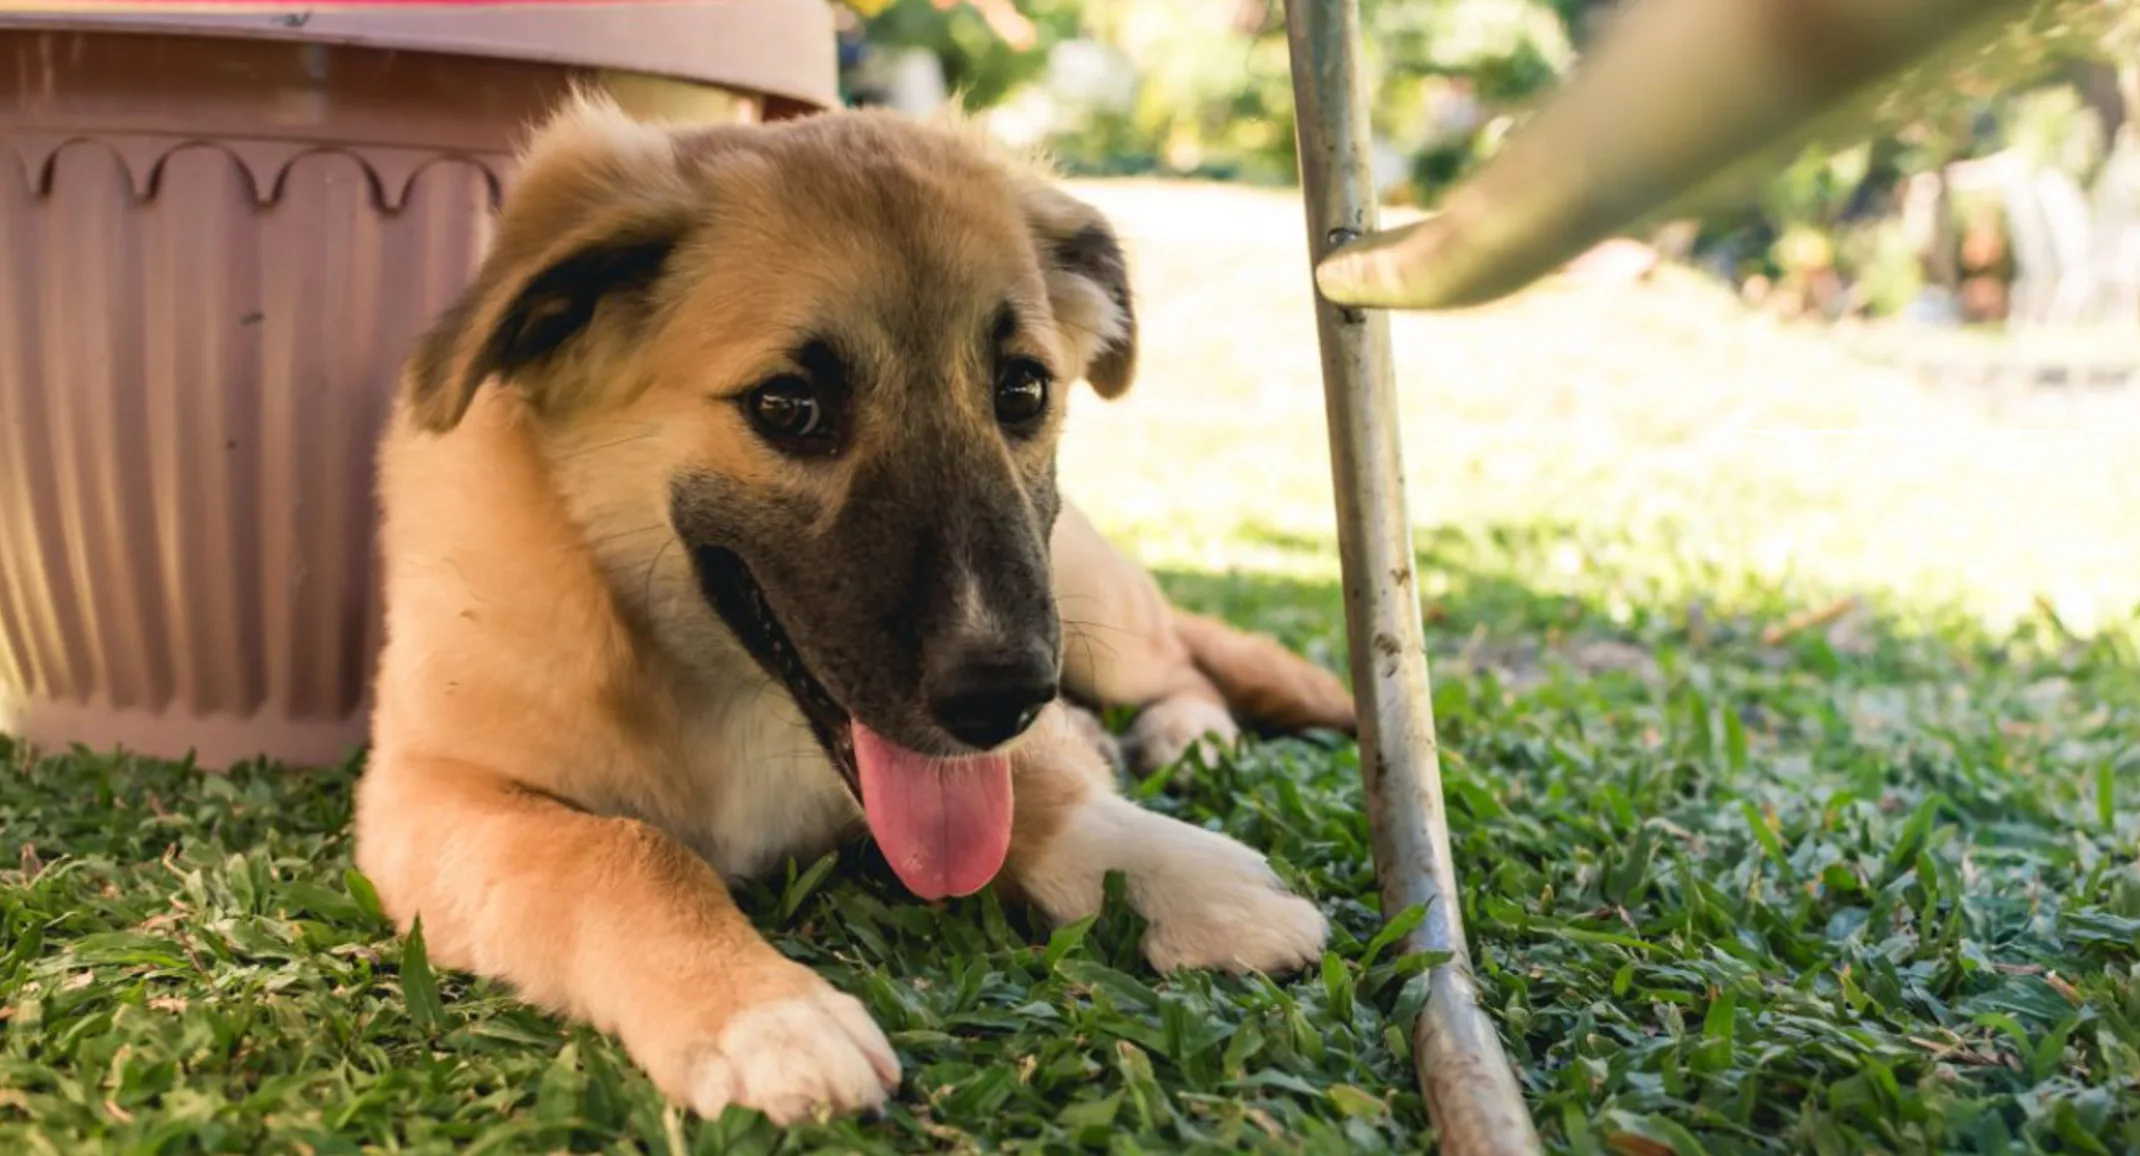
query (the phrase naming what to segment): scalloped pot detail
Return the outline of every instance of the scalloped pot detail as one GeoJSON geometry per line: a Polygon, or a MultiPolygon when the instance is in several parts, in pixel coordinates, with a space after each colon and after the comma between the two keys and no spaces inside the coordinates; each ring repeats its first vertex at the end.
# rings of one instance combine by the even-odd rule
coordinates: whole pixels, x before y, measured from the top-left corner
{"type": "MultiPolygon", "coordinates": [[[[466,159],[434,159],[390,184],[350,151],[292,149],[264,182],[238,149],[190,143],[156,152],[78,139],[47,154],[41,190],[14,181],[0,198],[0,351],[0,649],[0,680],[37,704],[31,723],[87,712],[153,720],[167,730],[194,718],[272,716],[279,746],[327,762],[362,737],[371,654],[378,641],[370,460],[402,352],[469,278],[488,239],[496,176],[466,159]],[[400,191],[397,212],[380,212],[382,186],[400,191]]],[[[205,732],[188,745],[220,746],[205,732]]]]}
{"type": "Polygon", "coordinates": [[[447,154],[435,149],[371,145],[351,146],[263,139],[197,138],[157,134],[60,135],[15,132],[6,136],[32,196],[50,197],[55,155],[69,145],[97,145],[108,149],[123,163],[133,195],[143,201],[155,196],[168,158],[185,149],[205,149],[223,153],[244,169],[253,199],[263,207],[273,205],[282,195],[287,172],[298,159],[318,154],[346,155],[364,169],[371,185],[377,210],[397,213],[406,201],[412,181],[429,166],[445,163],[473,164],[487,175],[494,206],[513,164],[510,154],[447,154]]]}
{"type": "Polygon", "coordinates": [[[406,12],[378,26],[354,14],[261,28],[242,18],[0,16],[0,729],[47,749],[77,743],[221,766],[262,755],[301,766],[338,763],[364,741],[381,618],[375,558],[374,452],[406,350],[474,275],[521,136],[575,84],[601,88],[646,116],[709,123],[760,120],[772,106],[751,91],[811,91],[832,74],[829,18],[813,0],[728,0],[647,8],[639,16],[722,33],[668,44],[678,68],[658,75],[596,60],[579,33],[614,47],[644,35],[606,23],[589,30],[566,14],[406,12]],[[709,76],[764,74],[767,88],[726,88],[709,76]]]}

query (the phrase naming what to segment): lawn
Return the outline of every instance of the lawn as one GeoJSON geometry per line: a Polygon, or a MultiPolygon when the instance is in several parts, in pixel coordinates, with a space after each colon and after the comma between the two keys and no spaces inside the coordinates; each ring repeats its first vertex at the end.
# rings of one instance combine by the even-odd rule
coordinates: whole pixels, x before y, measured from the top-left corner
{"type": "MultiPolygon", "coordinates": [[[[1587,1153],[2140,1151],[2140,619],[2140,403],[2129,393],[1998,394],[1918,383],[1831,335],[1777,328],[1687,277],[1634,290],[1543,290],[1484,314],[1396,321],[1420,558],[1463,904],[1487,997],[1551,1149],[1587,1153]]],[[[222,777],[99,751],[43,756],[0,744],[0,1151],[1207,1151],[1412,1152],[1433,1142],[1405,1049],[1422,966],[1380,939],[1353,750],[1313,739],[1266,742],[1133,788],[1154,808],[1212,823],[1264,849],[1333,916],[1333,949],[1317,971],[1291,979],[1156,978],[1135,957],[1135,920],[1122,911],[1051,934],[986,895],[932,909],[908,900],[863,847],[750,890],[746,903],[782,947],[864,998],[903,1054],[909,1080],[887,1119],[776,1132],[744,1112],[705,1124],[669,1111],[611,1043],[519,1007],[501,988],[436,971],[388,933],[348,856],[349,766],[308,773],[254,765],[222,777]]],[[[1129,236],[1144,302],[1146,376],[1122,403],[1077,400],[1065,484],[1186,603],[1269,629],[1333,666],[1344,652],[1296,203],[1247,190],[1127,183],[1086,187],[1129,236]]]]}

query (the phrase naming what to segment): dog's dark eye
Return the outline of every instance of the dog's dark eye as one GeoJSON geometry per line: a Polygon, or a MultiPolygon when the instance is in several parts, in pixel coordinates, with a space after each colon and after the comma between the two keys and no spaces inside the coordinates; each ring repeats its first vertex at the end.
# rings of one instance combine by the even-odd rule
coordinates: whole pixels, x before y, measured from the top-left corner
{"type": "Polygon", "coordinates": [[[834,430],[828,407],[811,384],[800,377],[787,376],[774,379],[758,387],[747,396],[746,405],[753,424],[767,437],[785,448],[805,448],[821,451],[831,440],[834,430]]]}
{"type": "Polygon", "coordinates": [[[996,415],[1001,424],[1014,428],[1031,424],[1044,415],[1047,409],[1050,381],[1047,370],[1034,361],[1018,357],[1006,364],[998,381],[995,398],[996,415]]]}

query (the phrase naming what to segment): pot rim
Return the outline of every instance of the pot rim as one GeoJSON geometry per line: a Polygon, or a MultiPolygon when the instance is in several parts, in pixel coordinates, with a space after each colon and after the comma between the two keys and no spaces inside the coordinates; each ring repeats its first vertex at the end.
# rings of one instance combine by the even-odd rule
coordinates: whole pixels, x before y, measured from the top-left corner
{"type": "Polygon", "coordinates": [[[262,40],[485,57],[648,74],[782,98],[823,109],[839,105],[836,38],[831,7],[820,0],[620,0],[592,3],[547,0],[537,3],[259,5],[249,10],[186,10],[170,3],[133,7],[99,3],[92,12],[59,5],[42,11],[0,11],[0,30],[181,35],[262,40]]]}

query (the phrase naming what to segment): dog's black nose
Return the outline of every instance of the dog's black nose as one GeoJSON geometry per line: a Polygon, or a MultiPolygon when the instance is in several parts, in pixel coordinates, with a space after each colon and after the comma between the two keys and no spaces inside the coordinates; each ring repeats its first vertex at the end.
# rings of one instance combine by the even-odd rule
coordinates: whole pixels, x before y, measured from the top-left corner
{"type": "Polygon", "coordinates": [[[997,747],[1023,733],[1058,692],[1056,665],[1052,653],[1037,647],[967,652],[925,678],[928,703],[936,723],[961,742],[983,750],[997,747]]]}

